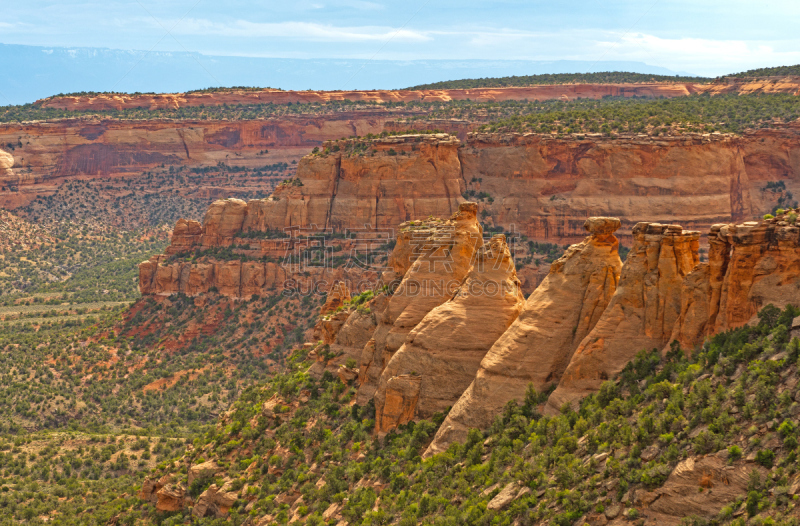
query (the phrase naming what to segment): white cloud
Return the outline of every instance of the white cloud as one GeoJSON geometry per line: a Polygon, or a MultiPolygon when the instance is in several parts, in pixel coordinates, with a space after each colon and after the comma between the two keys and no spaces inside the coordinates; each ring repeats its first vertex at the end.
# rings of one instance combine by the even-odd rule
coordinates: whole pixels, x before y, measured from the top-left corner
{"type": "MultiPolygon", "coordinates": [[[[433,39],[425,33],[408,29],[376,26],[368,26],[346,27],[304,22],[259,23],[240,20],[230,23],[218,23],[203,19],[188,19],[178,23],[172,33],[187,35],[209,35],[231,37],[261,37],[328,42],[360,42],[392,40],[398,42],[423,42],[433,39]]],[[[169,27],[173,24],[164,24],[169,27]]]]}
{"type": "Polygon", "coordinates": [[[642,33],[632,33],[619,36],[615,39],[601,39],[595,44],[603,51],[597,60],[643,60],[679,70],[689,70],[709,75],[716,75],[734,72],[746,69],[771,65],[800,63],[800,41],[775,41],[715,40],[695,38],[670,39],[642,33]]]}

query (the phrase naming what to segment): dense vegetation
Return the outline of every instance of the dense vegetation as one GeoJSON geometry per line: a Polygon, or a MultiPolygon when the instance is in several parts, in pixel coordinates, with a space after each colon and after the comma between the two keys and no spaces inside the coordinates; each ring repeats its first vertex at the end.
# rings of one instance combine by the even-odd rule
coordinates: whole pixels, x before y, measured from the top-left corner
{"type": "Polygon", "coordinates": [[[541,74],[535,75],[453,80],[418,85],[406,89],[413,90],[438,89],[460,89],[510,87],[520,87],[536,85],[546,85],[575,83],[598,84],[621,83],[676,82],[707,82],[712,79],[701,77],[677,75],[673,76],[614,71],[612,72],[579,73],[541,74]]]}
{"type": "MultiPolygon", "coordinates": [[[[601,100],[551,101],[529,103],[497,104],[505,109],[506,115],[481,128],[487,131],[507,131],[567,134],[603,133],[607,135],[626,133],[660,135],[694,132],[720,132],[740,134],[749,129],[765,128],[777,124],[795,121],[800,115],[800,98],[793,95],[728,95],[718,96],[697,95],[687,97],[668,99],[641,99],[606,98],[601,100]]],[[[490,112],[494,107],[486,107],[490,112]]]]}
{"type": "Polygon", "coordinates": [[[32,105],[0,107],[0,122],[98,116],[123,119],[220,119],[243,120],[295,115],[323,115],[346,111],[387,111],[395,114],[398,121],[406,124],[409,129],[427,129],[431,119],[453,119],[485,124],[485,130],[507,130],[546,133],[639,133],[655,134],[716,131],[737,133],[796,120],[800,114],[800,99],[792,94],[744,95],[729,94],[716,96],[698,95],[668,99],[607,97],[602,99],[580,99],[573,101],[552,100],[536,102],[521,101],[481,102],[469,101],[387,103],[383,104],[345,101],[341,102],[285,105],[265,104],[247,104],[150,110],[145,108],[105,112],[44,109],[32,105]]]}
{"type": "Polygon", "coordinates": [[[88,220],[129,230],[145,227],[173,226],[179,218],[200,220],[214,199],[198,189],[204,186],[214,186],[226,189],[226,197],[236,197],[246,200],[267,197],[280,181],[294,174],[297,165],[281,162],[252,168],[220,162],[216,165],[189,168],[185,166],[161,166],[145,172],[124,177],[103,177],[86,180],[72,180],[60,185],[54,194],[47,196],[39,196],[30,204],[21,210],[32,222],[39,223],[53,221],[75,221],[88,220]]]}
{"type": "Polygon", "coordinates": [[[170,460],[181,453],[185,447],[184,439],[141,435],[109,435],[75,432],[32,433],[0,436],[0,526],[27,524],[82,525],[107,525],[120,511],[134,504],[137,500],[132,490],[141,483],[143,476],[158,463],[170,460]]]}
{"type": "Polygon", "coordinates": [[[731,75],[728,76],[732,77],[758,77],[781,76],[800,76],[800,65],[794,65],[790,66],[784,66],[753,69],[731,75]]]}
{"type": "Polygon", "coordinates": [[[26,311],[41,313],[48,304],[54,309],[67,305],[80,309],[82,303],[134,301],[138,296],[138,263],[163,250],[167,244],[165,233],[138,231],[121,231],[95,223],[54,222],[36,226],[19,220],[14,223],[16,230],[5,235],[13,235],[18,240],[0,248],[0,318],[6,318],[15,311],[22,313],[26,311]],[[35,243],[26,237],[26,228],[36,235],[35,243]]]}
{"type": "MultiPolygon", "coordinates": [[[[185,460],[193,464],[213,459],[222,471],[188,489],[195,496],[213,483],[248,489],[234,505],[228,521],[235,525],[262,518],[262,524],[334,524],[341,518],[352,524],[447,525],[535,524],[571,525],[596,513],[635,520],[647,512],[636,499],[664,485],[678,462],[714,453],[734,469],[745,469],[749,476],[740,493],[707,519],[686,517],[684,524],[744,524],[750,516],[758,524],[797,524],[796,505],[789,487],[797,475],[798,429],[794,421],[800,407],[794,398],[800,340],[789,341],[788,326],[800,310],[766,307],[760,314],[760,324],[716,335],[689,358],[677,346],[663,359],[657,351],[642,351],[615,380],[606,382],[599,393],[585,398],[576,411],[565,405],[558,416],[541,416],[538,405],[547,397],[532,390],[518,403],[511,402],[487,432],[471,431],[466,444],[455,444],[445,453],[423,461],[420,457],[444,416],[408,425],[380,439],[373,436],[374,409],[351,404],[355,390],[327,373],[319,380],[307,375],[304,350],[293,355],[290,372],[275,375],[268,383],[247,388],[215,429],[196,439],[185,460]],[[510,483],[517,497],[500,509],[486,505],[510,483]]],[[[178,512],[168,518],[146,504],[132,509],[126,520],[145,519],[163,524],[180,524],[189,516],[178,512]]],[[[161,467],[154,476],[172,473],[178,483],[186,484],[186,471],[161,467]]],[[[202,519],[199,524],[217,524],[218,520],[202,519]]]]}

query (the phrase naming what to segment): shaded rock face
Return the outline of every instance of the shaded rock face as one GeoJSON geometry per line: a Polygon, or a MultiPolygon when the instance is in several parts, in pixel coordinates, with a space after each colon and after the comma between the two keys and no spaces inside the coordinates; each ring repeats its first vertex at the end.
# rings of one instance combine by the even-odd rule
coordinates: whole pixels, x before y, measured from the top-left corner
{"type": "MultiPolygon", "coordinates": [[[[392,355],[381,375],[375,397],[377,431],[381,434],[417,418],[428,418],[452,405],[473,379],[481,360],[492,345],[518,316],[524,301],[512,258],[504,236],[498,235],[477,252],[471,269],[451,299],[432,309],[411,331],[398,351],[392,355]]],[[[411,276],[420,276],[412,271],[411,276]]]]}
{"type": "Polygon", "coordinates": [[[620,221],[615,218],[591,218],[585,222],[585,229],[591,234],[581,243],[570,247],[565,254],[551,266],[550,272],[543,282],[526,301],[519,317],[497,340],[483,359],[473,381],[454,405],[425,455],[444,451],[452,442],[465,440],[469,428],[487,428],[508,401],[523,399],[528,385],[532,384],[540,392],[559,381],[577,346],[586,334],[593,329],[616,289],[622,263],[618,254],[618,242],[613,233],[620,227],[620,221]]]}
{"type": "Polygon", "coordinates": [[[367,402],[375,394],[381,374],[392,356],[404,343],[408,334],[418,325],[429,312],[453,297],[470,271],[475,253],[483,246],[482,229],[477,219],[477,204],[469,202],[460,204],[458,212],[446,221],[435,219],[420,223],[405,223],[400,226],[401,232],[408,231],[408,239],[413,252],[418,255],[404,276],[382,312],[378,313],[378,326],[372,338],[364,348],[360,361],[359,388],[357,400],[367,402]]]}
{"type": "Polygon", "coordinates": [[[607,307],[595,326],[581,342],[575,351],[556,389],[549,398],[546,410],[554,414],[566,401],[571,403],[588,394],[597,391],[602,383],[618,374],[640,350],[661,349],[668,343],[681,312],[682,286],[684,279],[698,263],[699,232],[685,231],[678,225],[664,225],[656,223],[639,223],[633,228],[634,244],[622,269],[618,286],[607,307]]]}

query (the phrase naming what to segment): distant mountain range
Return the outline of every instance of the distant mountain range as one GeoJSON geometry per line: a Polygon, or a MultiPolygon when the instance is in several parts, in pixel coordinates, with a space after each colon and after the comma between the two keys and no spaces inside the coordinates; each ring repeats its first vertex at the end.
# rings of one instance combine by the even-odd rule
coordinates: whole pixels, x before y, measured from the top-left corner
{"type": "Polygon", "coordinates": [[[299,59],[216,56],[188,52],[153,52],[99,48],[59,48],[0,44],[0,105],[28,103],[54,94],[87,91],[150,92],[177,92],[217,86],[257,86],[295,90],[390,89],[455,79],[553,73],[576,73],[610,71],[624,71],[660,75],[691,75],[639,62],[625,62],[486,60],[414,60],[410,61],[339,59],[299,59]]]}

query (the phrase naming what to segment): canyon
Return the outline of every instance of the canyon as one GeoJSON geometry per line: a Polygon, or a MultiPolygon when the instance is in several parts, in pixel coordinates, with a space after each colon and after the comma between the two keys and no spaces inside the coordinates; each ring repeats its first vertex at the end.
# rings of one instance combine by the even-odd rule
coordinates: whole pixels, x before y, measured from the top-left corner
{"type": "MultiPolygon", "coordinates": [[[[671,222],[633,222],[648,213],[645,203],[621,218],[589,216],[586,209],[568,218],[589,233],[552,264],[547,275],[523,285],[503,233],[488,238],[479,218],[494,204],[466,201],[464,172],[478,174],[482,160],[503,158],[507,142],[482,139],[487,151],[470,151],[446,133],[326,143],[324,151],[305,157],[298,166],[297,181],[284,183],[267,199],[247,202],[236,199],[216,201],[203,221],[179,221],[167,253],[140,264],[140,290],[144,295],[201,294],[214,288],[227,297],[244,298],[272,291],[323,293],[338,285],[337,308],[320,320],[312,344],[316,376],[328,370],[357,385],[357,403],[375,402],[377,434],[385,434],[411,421],[429,418],[452,407],[426,455],[445,450],[453,441],[463,441],[469,428],[486,428],[506,403],[524,398],[529,385],[541,393],[553,389],[542,409],[547,414],[557,414],[566,404],[573,405],[619,373],[641,351],[655,349],[665,354],[675,345],[689,353],[711,335],[747,324],[767,303],[781,307],[800,304],[800,230],[795,209],[781,210],[778,217],[750,222],[753,200],[741,144],[733,148],[729,137],[684,140],[673,153],[643,141],[628,142],[628,156],[616,160],[614,176],[622,178],[623,159],[640,171],[648,159],[651,173],[688,173],[685,188],[700,185],[704,177],[710,177],[709,189],[725,188],[716,199],[722,213],[714,214],[703,201],[691,230],[671,222]],[[371,243],[396,239],[381,268],[295,266],[273,259],[288,252],[313,250],[312,237],[351,230],[358,234],[344,237],[340,251],[354,255],[366,232],[371,243]],[[380,293],[367,303],[367,311],[349,308],[347,297],[363,286],[380,293]],[[675,168],[688,158],[716,175],[701,170],[699,177],[675,168]],[[620,238],[633,241],[624,265],[619,256],[620,238]],[[282,233],[282,238],[254,240],[253,236],[282,233]],[[700,249],[702,239],[711,247],[702,262],[700,249]],[[311,233],[306,239],[290,234],[301,229],[311,233]],[[333,360],[321,345],[338,349],[333,360]],[[233,251],[227,258],[219,257],[220,249],[233,251]],[[397,220],[397,232],[387,227],[397,220]]],[[[591,173],[604,174],[591,143],[571,166],[596,168],[591,173]]],[[[528,160],[552,151],[538,136],[510,139],[529,142],[528,160]]],[[[517,163],[546,180],[547,165],[517,163]]],[[[671,198],[690,215],[695,197],[671,198]]],[[[749,138],[757,146],[765,143],[771,132],[749,138]]],[[[765,167],[757,165],[751,170],[756,179],[765,167]]]]}
{"type": "MultiPolygon", "coordinates": [[[[623,173],[641,169],[640,177],[663,177],[649,167],[659,162],[663,172],[674,167],[686,174],[703,171],[709,176],[699,190],[708,207],[722,211],[708,187],[722,170],[729,175],[739,169],[729,163],[744,163],[748,177],[743,186],[761,181],[797,180],[791,127],[756,132],[757,137],[734,137],[721,146],[715,137],[690,136],[651,138],[623,135],[617,144],[603,136],[529,137],[468,136],[488,120],[478,115],[468,119],[426,117],[426,111],[398,104],[408,102],[487,101],[491,102],[596,99],[607,97],[671,98],[697,94],[797,94],[800,81],[796,76],[753,79],[724,78],[712,83],[574,84],[462,90],[325,92],[235,89],[181,94],[106,94],[51,97],[37,102],[35,108],[89,112],[79,118],[0,123],[0,206],[7,209],[24,208],[38,198],[53,196],[67,181],[97,181],[102,198],[116,198],[124,181],[131,181],[148,194],[159,191],[144,175],[150,171],[167,167],[201,170],[221,165],[251,170],[284,162],[290,166],[282,178],[293,176],[294,166],[312,147],[322,147],[325,141],[385,132],[402,133],[410,128],[433,129],[455,135],[473,155],[459,154],[464,180],[484,179],[482,191],[503,196],[504,189],[491,186],[509,184],[509,179],[525,179],[532,173],[547,173],[548,185],[522,189],[554,200],[537,204],[542,216],[527,235],[539,239],[563,237],[567,241],[577,241],[582,223],[564,224],[553,218],[568,217],[573,204],[561,202],[562,194],[587,195],[580,207],[601,208],[603,192],[617,191],[614,187],[587,188],[574,179],[590,174],[605,176],[619,162],[623,173]],[[300,113],[253,119],[148,118],[137,120],[114,118],[110,112],[140,108],[150,111],[221,107],[252,105],[306,105],[300,113]],[[713,142],[704,154],[696,147],[688,154],[697,156],[697,164],[682,153],[687,144],[713,142]],[[645,152],[647,144],[669,153],[663,158],[645,152]],[[728,164],[720,170],[709,165],[728,164]],[[582,151],[593,150],[588,160],[582,151]]],[[[206,205],[221,197],[242,197],[271,193],[280,178],[226,181],[207,176],[199,181],[174,187],[180,196],[205,200],[206,205]]],[[[693,192],[695,188],[640,185],[633,179],[625,190],[638,199],[657,197],[664,200],[669,192],[693,192]]],[[[514,207],[513,203],[488,209],[497,225],[509,225],[514,207]]],[[[744,213],[751,204],[759,208],[762,195],[752,195],[750,204],[744,199],[731,203],[729,218],[744,213]]],[[[675,217],[688,226],[703,228],[715,221],[689,217],[675,217]]],[[[613,215],[625,216],[624,211],[613,210],[613,215]]]]}

